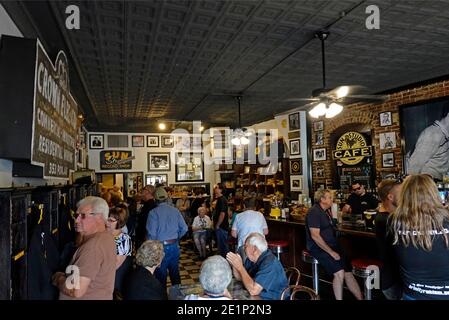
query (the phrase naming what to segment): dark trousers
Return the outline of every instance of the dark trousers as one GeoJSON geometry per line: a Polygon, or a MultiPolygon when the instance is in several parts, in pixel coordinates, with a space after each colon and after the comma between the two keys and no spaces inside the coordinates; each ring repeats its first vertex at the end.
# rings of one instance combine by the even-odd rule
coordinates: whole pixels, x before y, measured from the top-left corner
{"type": "Polygon", "coordinates": [[[160,281],[162,285],[166,288],[167,276],[167,268],[170,278],[171,284],[174,285],[180,284],[181,282],[179,271],[179,266],[180,250],[177,242],[172,244],[164,245],[164,251],[165,255],[162,261],[160,266],[155,271],[155,277],[160,281]]]}
{"type": "Polygon", "coordinates": [[[229,252],[228,239],[228,231],[221,228],[217,228],[219,229],[216,229],[217,245],[219,253],[222,257],[226,258],[226,254],[229,252]]]}

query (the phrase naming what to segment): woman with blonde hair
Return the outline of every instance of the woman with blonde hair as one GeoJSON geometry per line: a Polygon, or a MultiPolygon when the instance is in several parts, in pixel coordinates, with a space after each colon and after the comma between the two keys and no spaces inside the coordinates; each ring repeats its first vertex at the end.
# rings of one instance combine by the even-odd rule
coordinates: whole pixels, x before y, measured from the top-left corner
{"type": "Polygon", "coordinates": [[[424,174],[408,176],[403,184],[401,193],[399,198],[398,207],[392,216],[389,225],[394,248],[399,264],[404,287],[404,293],[403,298],[408,300],[425,299],[449,299],[449,249],[448,244],[449,222],[449,211],[441,203],[436,185],[430,176],[424,174]]]}

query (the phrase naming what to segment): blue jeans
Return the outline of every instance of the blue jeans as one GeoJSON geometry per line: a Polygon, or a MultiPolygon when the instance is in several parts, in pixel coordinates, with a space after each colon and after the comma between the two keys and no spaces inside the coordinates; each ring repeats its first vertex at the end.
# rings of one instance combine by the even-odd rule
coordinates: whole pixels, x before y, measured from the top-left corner
{"type": "Polygon", "coordinates": [[[181,284],[181,281],[179,271],[179,266],[180,250],[177,242],[172,244],[164,245],[164,251],[165,255],[162,261],[160,266],[155,270],[155,277],[160,281],[162,285],[166,288],[167,276],[167,268],[169,273],[171,284],[174,285],[181,284]]]}
{"type": "Polygon", "coordinates": [[[217,242],[218,252],[219,250],[220,255],[226,258],[226,254],[229,252],[228,239],[228,231],[221,228],[217,228],[215,232],[216,232],[217,242]]]}

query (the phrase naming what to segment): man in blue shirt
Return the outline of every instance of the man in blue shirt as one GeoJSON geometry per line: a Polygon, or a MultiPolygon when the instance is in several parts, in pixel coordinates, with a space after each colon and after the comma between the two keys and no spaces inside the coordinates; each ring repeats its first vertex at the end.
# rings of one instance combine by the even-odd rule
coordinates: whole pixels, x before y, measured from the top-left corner
{"type": "Polygon", "coordinates": [[[167,277],[167,268],[169,273],[172,285],[177,285],[181,283],[179,271],[179,262],[180,252],[178,240],[187,232],[188,228],[179,210],[167,203],[168,195],[163,187],[159,187],[155,189],[154,197],[158,203],[158,206],[150,211],[148,218],[146,227],[148,236],[148,240],[158,240],[162,242],[164,246],[164,251],[165,255],[161,263],[160,267],[156,269],[155,276],[162,284],[165,288],[167,277]]]}
{"type": "Polygon", "coordinates": [[[240,255],[230,252],[227,255],[227,259],[232,266],[235,278],[242,281],[244,286],[251,295],[255,296],[259,295],[262,299],[273,300],[280,299],[281,293],[288,285],[288,280],[281,264],[268,248],[267,242],[262,234],[255,232],[247,236],[244,247],[247,258],[244,264],[240,255]]]}

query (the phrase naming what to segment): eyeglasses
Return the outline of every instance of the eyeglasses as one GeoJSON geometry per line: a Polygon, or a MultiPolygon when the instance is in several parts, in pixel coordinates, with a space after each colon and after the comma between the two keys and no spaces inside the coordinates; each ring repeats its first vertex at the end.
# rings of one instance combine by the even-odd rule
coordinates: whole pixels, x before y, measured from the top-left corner
{"type": "Polygon", "coordinates": [[[117,219],[111,218],[111,217],[107,219],[108,222],[113,223],[117,222],[117,219]]]}
{"type": "Polygon", "coordinates": [[[357,188],[353,188],[352,191],[356,191],[361,190],[362,187],[360,186],[357,188]]]}
{"type": "Polygon", "coordinates": [[[88,215],[94,215],[97,213],[76,213],[73,215],[76,220],[79,217],[77,216],[81,216],[81,219],[84,220],[87,216],[88,215]]]}

